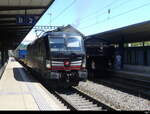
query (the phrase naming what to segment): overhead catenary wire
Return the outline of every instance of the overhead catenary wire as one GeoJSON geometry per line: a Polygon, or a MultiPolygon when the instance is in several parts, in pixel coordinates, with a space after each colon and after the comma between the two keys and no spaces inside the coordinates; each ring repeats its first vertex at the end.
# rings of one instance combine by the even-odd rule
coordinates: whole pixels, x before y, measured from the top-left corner
{"type": "MultiPolygon", "coordinates": [[[[117,8],[121,7],[121,6],[126,4],[130,2],[133,2],[133,0],[132,1],[126,0],[122,2],[116,6],[109,8],[111,7],[106,7],[104,11],[102,10],[100,10],[104,12],[99,12],[96,14],[95,14],[97,18],[106,14],[106,12],[107,14],[109,9],[110,11],[109,15],[110,13],[111,15],[111,10],[117,9],[117,8]]],[[[89,18],[87,16],[87,18],[83,20],[82,18],[80,21],[81,24],[83,24],[87,23],[89,18]],[[86,20],[87,20],[87,21],[86,22],[86,20]],[[83,23],[81,23],[81,22],[82,22],[83,23]]],[[[93,18],[95,18],[94,16],[93,18]]],[[[111,6],[111,5],[110,4],[110,6],[111,6]]]]}
{"type": "Polygon", "coordinates": [[[109,4],[108,4],[102,8],[99,9],[90,14],[89,14],[86,16],[80,19],[80,23],[81,22],[85,20],[94,15],[96,15],[100,12],[104,10],[108,7],[109,7],[115,3],[116,3],[116,0],[113,1],[109,4]],[[97,12],[98,12],[98,13],[97,14],[97,12]]]}
{"type": "MultiPolygon", "coordinates": [[[[149,3],[144,4],[137,7],[131,9],[127,11],[121,13],[117,15],[110,17],[109,20],[112,19],[113,19],[120,16],[127,14],[136,10],[147,6],[150,5],[150,1],[149,3]]],[[[97,24],[98,23],[102,23],[108,20],[106,19],[108,18],[105,19],[94,23],[81,28],[79,29],[86,29],[97,24]]]]}
{"type": "Polygon", "coordinates": [[[61,11],[57,16],[53,18],[51,22],[55,21],[64,13],[70,8],[74,5],[77,0],[73,0],[70,4],[61,11]]]}

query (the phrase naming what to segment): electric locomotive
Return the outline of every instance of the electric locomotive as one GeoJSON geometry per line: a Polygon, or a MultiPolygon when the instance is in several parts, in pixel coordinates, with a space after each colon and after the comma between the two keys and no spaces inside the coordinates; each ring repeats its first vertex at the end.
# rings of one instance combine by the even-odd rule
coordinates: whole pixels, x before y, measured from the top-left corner
{"type": "Polygon", "coordinates": [[[27,59],[27,66],[35,72],[39,74],[40,74],[41,79],[45,81],[49,86],[53,88],[58,87],[74,86],[78,85],[79,81],[85,80],[87,79],[86,60],[86,55],[84,45],[83,37],[80,35],[75,33],[65,32],[47,32],[43,34],[43,36],[34,41],[34,42],[27,47],[27,52],[28,50],[26,61],[27,59]]]}

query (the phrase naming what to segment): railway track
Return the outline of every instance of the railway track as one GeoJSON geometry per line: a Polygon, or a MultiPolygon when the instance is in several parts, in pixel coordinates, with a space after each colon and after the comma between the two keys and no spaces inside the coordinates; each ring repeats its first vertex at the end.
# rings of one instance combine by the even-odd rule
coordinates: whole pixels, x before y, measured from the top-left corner
{"type": "Polygon", "coordinates": [[[68,89],[56,90],[51,90],[48,85],[45,85],[47,84],[43,82],[43,83],[41,82],[49,91],[50,92],[56,96],[65,106],[72,111],[78,111],[83,110],[88,111],[92,110],[90,111],[115,111],[115,109],[112,109],[114,108],[108,106],[93,98],[88,95],[80,90],[74,87],[68,89]]]}
{"type": "Polygon", "coordinates": [[[141,80],[132,79],[121,77],[113,76],[115,77],[111,76],[113,77],[105,79],[100,79],[96,81],[94,81],[94,82],[102,84],[113,88],[118,89],[122,91],[128,92],[135,95],[139,97],[139,96],[145,98],[150,99],[150,83],[149,81],[141,80]]]}
{"type": "Polygon", "coordinates": [[[107,106],[109,105],[104,104],[97,100],[91,97],[85,93],[81,91],[76,88],[71,88],[67,90],[65,90],[53,91],[52,93],[63,103],[71,110],[74,111],[78,111],[82,110],[91,111],[89,110],[94,111],[115,111],[115,109],[112,109],[114,108],[107,106]]]}

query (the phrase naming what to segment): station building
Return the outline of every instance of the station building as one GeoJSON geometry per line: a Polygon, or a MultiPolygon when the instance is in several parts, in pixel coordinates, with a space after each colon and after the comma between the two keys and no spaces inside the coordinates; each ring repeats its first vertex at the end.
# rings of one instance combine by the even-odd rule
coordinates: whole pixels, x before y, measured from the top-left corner
{"type": "Polygon", "coordinates": [[[89,40],[90,44],[93,45],[97,45],[101,43],[102,42],[106,42],[111,44],[115,46],[116,52],[120,54],[122,58],[121,61],[122,65],[122,69],[127,70],[138,72],[145,72],[150,73],[150,21],[145,21],[147,22],[144,22],[128,26],[112,30],[96,34],[88,36],[87,35],[87,40],[89,40]]]}

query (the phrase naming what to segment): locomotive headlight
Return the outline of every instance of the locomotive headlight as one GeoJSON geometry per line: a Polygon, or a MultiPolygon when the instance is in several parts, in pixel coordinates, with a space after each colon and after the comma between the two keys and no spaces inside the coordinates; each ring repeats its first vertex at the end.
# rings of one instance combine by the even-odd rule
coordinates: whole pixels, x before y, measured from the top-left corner
{"type": "Polygon", "coordinates": [[[48,60],[46,60],[46,68],[50,69],[51,67],[50,61],[48,60]]]}
{"type": "Polygon", "coordinates": [[[86,68],[86,63],[84,62],[83,61],[82,68],[86,68]]]}
{"type": "Polygon", "coordinates": [[[103,50],[103,47],[101,45],[100,49],[103,50]]]}
{"type": "Polygon", "coordinates": [[[86,59],[84,59],[82,64],[82,68],[86,68],[86,59]]]}

